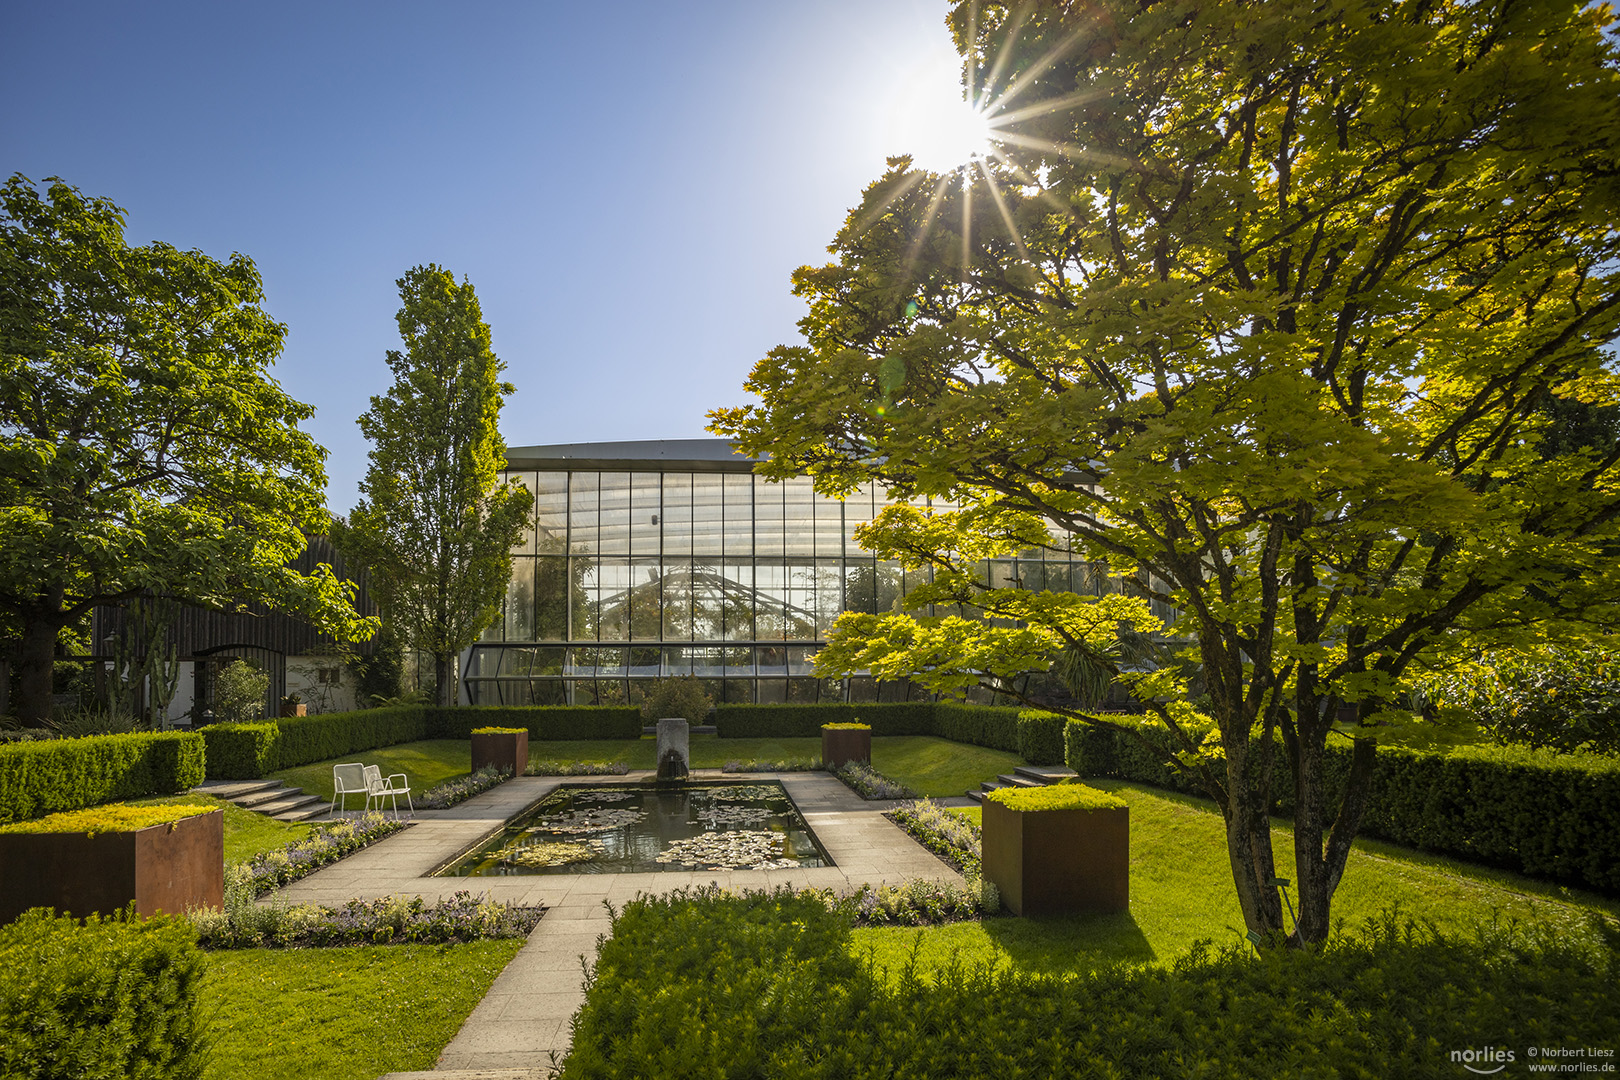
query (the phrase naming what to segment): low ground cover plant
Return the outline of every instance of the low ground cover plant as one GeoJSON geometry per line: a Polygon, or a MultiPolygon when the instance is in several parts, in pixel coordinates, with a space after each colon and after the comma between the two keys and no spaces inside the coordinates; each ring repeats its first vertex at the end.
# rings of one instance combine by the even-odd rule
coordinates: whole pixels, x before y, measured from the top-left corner
{"type": "Polygon", "coordinates": [[[621,775],[627,774],[629,766],[621,762],[606,762],[564,761],[546,759],[531,760],[526,775],[539,776],[621,775]]]}
{"type": "Polygon", "coordinates": [[[190,926],[180,918],[91,917],[82,921],[34,908],[0,930],[0,1077],[99,1077],[139,1080],[191,1080],[202,1074],[206,1041],[199,1001],[205,964],[190,926]]]}
{"type": "Polygon", "coordinates": [[[250,889],[237,880],[228,884],[225,907],[189,913],[201,946],[210,949],[314,947],[399,944],[456,944],[474,941],[526,937],[542,916],[544,910],[500,903],[459,890],[453,897],[429,904],[421,897],[392,896],[374,899],[353,899],[339,906],[255,904],[250,889]]]}
{"type": "Polygon", "coordinates": [[[1079,975],[1051,976],[956,965],[928,977],[908,969],[893,980],[848,949],[851,913],[807,894],[696,891],[636,899],[613,913],[613,931],[600,949],[562,1073],[565,1080],[638,1075],[792,1076],[801,1078],[1185,1076],[1195,1061],[1198,1075],[1270,1078],[1309,1076],[1453,1077],[1461,1073],[1452,1053],[1492,1047],[1611,1046],[1620,1038],[1620,1000],[1611,991],[1620,963],[1614,945],[1580,948],[1500,929],[1458,937],[1388,916],[1332,938],[1314,952],[1201,945],[1168,967],[1116,967],[1079,975]]]}
{"type": "Polygon", "coordinates": [[[227,889],[231,885],[233,873],[239,875],[254,897],[303,877],[408,826],[407,822],[387,818],[380,813],[370,812],[352,819],[342,820],[319,827],[305,838],[291,842],[280,849],[257,854],[245,863],[227,867],[227,889]]]}
{"type": "Polygon", "coordinates": [[[856,761],[848,761],[830,771],[865,800],[914,799],[918,793],[905,785],[887,777],[867,764],[856,761]]]}
{"type": "Polygon", "coordinates": [[[790,757],[781,759],[767,760],[727,760],[722,767],[722,771],[728,773],[781,772],[818,771],[822,769],[822,761],[817,757],[790,757]]]}
{"type": "Polygon", "coordinates": [[[511,770],[489,765],[478,771],[435,786],[424,793],[418,804],[422,809],[447,809],[483,792],[491,789],[512,778],[511,770]]]}
{"type": "Polygon", "coordinates": [[[830,903],[842,903],[848,906],[853,925],[867,927],[941,925],[996,914],[1000,908],[999,895],[993,885],[975,880],[965,888],[952,883],[916,879],[897,885],[883,885],[875,888],[864,883],[855,893],[830,903]]]}

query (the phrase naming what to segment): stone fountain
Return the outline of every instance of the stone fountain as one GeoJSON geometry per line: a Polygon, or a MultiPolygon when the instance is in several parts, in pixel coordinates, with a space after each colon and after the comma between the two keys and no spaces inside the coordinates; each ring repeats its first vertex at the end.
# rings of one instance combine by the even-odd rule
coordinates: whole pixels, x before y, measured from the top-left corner
{"type": "Polygon", "coordinates": [[[664,718],[657,721],[656,733],[657,743],[657,769],[656,778],[658,782],[684,782],[690,773],[689,739],[689,722],[682,718],[664,718]]]}

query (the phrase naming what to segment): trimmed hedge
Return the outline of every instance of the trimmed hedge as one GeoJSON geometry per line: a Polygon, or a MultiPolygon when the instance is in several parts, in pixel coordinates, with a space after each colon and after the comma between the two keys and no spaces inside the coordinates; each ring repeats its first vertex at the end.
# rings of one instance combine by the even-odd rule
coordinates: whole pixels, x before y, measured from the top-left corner
{"type": "Polygon", "coordinates": [[[1044,765],[1063,764],[1065,760],[1065,730],[1067,718],[1053,714],[1035,711],[1028,711],[1019,713],[1017,721],[1018,754],[1031,764],[1044,765]]]}
{"type": "Polygon", "coordinates": [[[641,737],[644,723],[638,708],[614,706],[461,706],[452,708],[426,707],[427,738],[469,739],[473,728],[490,727],[525,728],[533,741],[549,741],[599,739],[637,739],[641,737]]]}
{"type": "Polygon", "coordinates": [[[1066,1077],[1412,1077],[1467,1076],[1456,1056],[1486,1046],[1515,1048],[1522,1070],[1525,1047],[1611,1047],[1620,1041],[1620,996],[1612,992],[1620,963],[1611,947],[1493,935],[1452,937],[1387,918],[1309,951],[1273,947],[1261,955],[1243,941],[1219,949],[1202,944],[1170,965],[1113,967],[1077,975],[1046,975],[1002,967],[950,965],[930,977],[910,969],[884,974],[850,948],[850,910],[812,894],[765,893],[723,894],[717,888],[638,898],[621,907],[599,952],[562,1074],[570,1080],[635,1076],[795,1077],[799,1080],[925,1080],[982,1076],[1008,1080],[1066,1077]]]}
{"type": "Polygon", "coordinates": [[[1018,709],[944,702],[898,702],[890,703],[847,703],[720,705],[716,710],[716,729],[720,738],[818,738],[822,724],[861,722],[870,726],[874,737],[913,735],[932,735],[960,742],[1018,753],[1018,709]]]}
{"type": "Polygon", "coordinates": [[[350,755],[386,746],[432,738],[421,706],[399,706],[349,712],[282,718],[275,721],[280,733],[277,763],[266,771],[297,766],[350,755]]]}
{"type": "Polygon", "coordinates": [[[127,799],[182,792],[203,782],[205,746],[202,736],[191,733],[168,732],[122,734],[0,745],[0,824],[127,799]]]}
{"type": "Polygon", "coordinates": [[[137,1080],[191,1080],[202,1075],[206,1048],[205,1028],[200,1006],[205,964],[193,930],[184,920],[161,917],[150,919],[91,917],[83,923],[36,908],[0,930],[0,1076],[118,1078],[137,1080]]]}
{"type": "MultiPolygon", "coordinates": [[[[1440,753],[1380,746],[1360,835],[1612,893],[1620,892],[1620,761],[1592,756],[1571,756],[1516,748],[1458,747],[1440,753]]],[[[1132,737],[1071,721],[1065,731],[1067,765],[1083,776],[1129,780],[1201,796],[1207,794],[1192,779],[1161,764],[1132,737]]],[[[1335,740],[1327,745],[1324,764],[1325,795],[1335,806],[1347,782],[1352,750],[1335,740]]],[[[1275,742],[1274,814],[1291,817],[1294,807],[1293,777],[1279,742],[1275,742]]],[[[1160,746],[1169,744],[1164,729],[1143,725],[1144,736],[1160,746]]]]}
{"type": "Polygon", "coordinates": [[[278,744],[280,740],[280,730],[275,720],[247,723],[215,723],[200,728],[199,733],[206,743],[206,773],[209,778],[220,780],[255,780],[279,767],[278,744]]]}

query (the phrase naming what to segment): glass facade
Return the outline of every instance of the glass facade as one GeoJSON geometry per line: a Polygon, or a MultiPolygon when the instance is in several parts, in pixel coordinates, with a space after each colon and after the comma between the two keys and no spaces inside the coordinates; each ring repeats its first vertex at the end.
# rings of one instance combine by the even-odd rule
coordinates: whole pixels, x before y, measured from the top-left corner
{"type": "MultiPolygon", "coordinates": [[[[884,492],[870,486],[841,501],[816,495],[808,477],[773,484],[746,471],[713,471],[650,460],[619,470],[560,466],[551,470],[510,470],[536,496],[531,525],[517,548],[502,615],[471,650],[464,671],[468,695],[474,704],[637,704],[652,679],[694,674],[716,702],[875,701],[924,696],[919,687],[864,678],[817,679],[810,659],[841,612],[894,610],[928,576],[875,558],[855,545],[854,529],[884,507],[884,492]]],[[[1119,585],[1055,545],[982,567],[991,580],[1034,588],[1096,593],[1119,585]]]]}

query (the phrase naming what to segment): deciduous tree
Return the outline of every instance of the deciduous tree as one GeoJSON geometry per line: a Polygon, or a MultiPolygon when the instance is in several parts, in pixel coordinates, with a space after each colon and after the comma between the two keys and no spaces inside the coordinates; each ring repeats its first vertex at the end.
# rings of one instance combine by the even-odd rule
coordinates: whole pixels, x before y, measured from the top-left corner
{"type": "Polygon", "coordinates": [[[25,178],[13,175],[0,194],[0,623],[15,627],[19,686],[13,709],[24,721],[42,721],[49,713],[53,659],[59,634],[98,605],[117,605],[147,590],[193,603],[225,609],[253,599],[310,620],[340,638],[364,637],[372,627],[351,608],[351,588],[324,567],[306,578],[286,568],[305,546],[304,530],[325,531],[323,450],[297,425],[314,411],[289,397],[269,375],[286,331],[263,311],[261,279],[251,260],[239,254],[224,262],[158,242],[136,248],[125,241],[123,210],[56,180],[43,195],[25,178]]]}
{"type": "Polygon", "coordinates": [[[532,496],[519,482],[497,483],[506,452],[497,424],[502,398],[515,389],[498,378],[504,366],[497,358],[472,285],[431,264],[414,268],[397,282],[403,304],[396,319],[406,349],[386,353],[395,380],[386,395],[371,398],[371,408],[357,421],[373,447],[360,501],[340,531],[342,543],[369,564],[384,619],[405,645],[434,657],[437,702],[448,705],[456,702],[456,657],[496,619],[511,571],[511,552],[532,512],[532,496]]]}
{"type": "Polygon", "coordinates": [[[976,560],[1050,543],[1048,523],[1180,615],[1176,628],[1195,648],[1220,744],[1203,747],[1186,730],[1173,669],[1118,673],[1179,740],[1181,766],[1195,771],[1225,816],[1232,876],[1248,928],[1260,935],[1286,931],[1267,816],[1284,759],[1294,784],[1298,942],[1321,940],[1368,794],[1376,743],[1356,737],[1348,781],[1330,798],[1323,755],[1340,704],[1371,720],[1400,701],[1406,680],[1457,650],[1566,634],[1615,620],[1620,444],[1610,435],[1552,444],[1558,401],[1612,408],[1619,381],[1606,348],[1616,337],[1620,122],[1608,8],[1571,2],[1105,2],[956,5],[949,17],[973,92],[996,128],[994,151],[955,176],[924,175],[899,158],[867,192],[832,245],[837,262],[796,273],[806,344],[773,350],[748,381],[761,404],[717,412],[715,425],[778,477],[808,470],[829,493],[874,476],[904,494],[951,494],[967,507],[955,515],[893,509],[859,535],[878,554],[936,566],[936,581],[912,602],[967,600],[1012,623],[845,614],[817,670],[907,674],[939,689],[994,684],[1069,647],[1103,662],[1118,627],[1152,628],[1126,601],[984,588],[976,560]]]}

